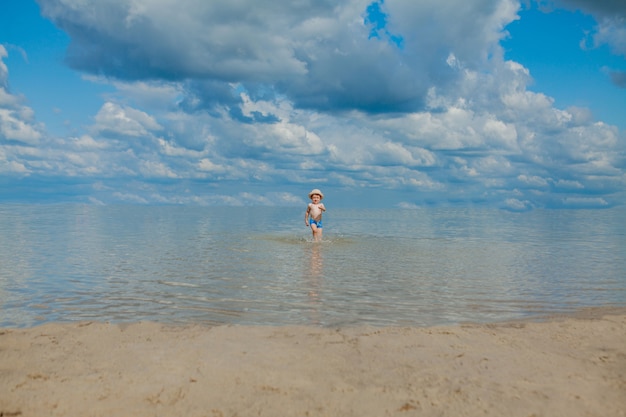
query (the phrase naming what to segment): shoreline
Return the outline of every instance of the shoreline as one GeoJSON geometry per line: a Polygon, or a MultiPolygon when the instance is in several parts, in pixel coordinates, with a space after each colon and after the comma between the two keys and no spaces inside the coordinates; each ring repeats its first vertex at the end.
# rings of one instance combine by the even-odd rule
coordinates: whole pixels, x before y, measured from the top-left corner
{"type": "Polygon", "coordinates": [[[309,326],[171,325],[148,322],[112,324],[101,322],[49,323],[27,328],[0,328],[0,416],[154,416],[169,415],[194,416],[475,416],[626,416],[626,307],[590,307],[570,314],[492,323],[466,323],[454,326],[325,328],[309,326]]]}

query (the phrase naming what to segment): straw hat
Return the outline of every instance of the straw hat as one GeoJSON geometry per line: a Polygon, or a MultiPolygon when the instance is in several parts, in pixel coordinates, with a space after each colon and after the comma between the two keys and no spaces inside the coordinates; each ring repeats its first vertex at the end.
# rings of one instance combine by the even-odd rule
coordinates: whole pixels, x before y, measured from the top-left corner
{"type": "Polygon", "coordinates": [[[324,197],[323,193],[318,189],[313,189],[308,195],[310,199],[312,196],[312,195],[316,194],[320,196],[320,200],[322,200],[324,197]]]}

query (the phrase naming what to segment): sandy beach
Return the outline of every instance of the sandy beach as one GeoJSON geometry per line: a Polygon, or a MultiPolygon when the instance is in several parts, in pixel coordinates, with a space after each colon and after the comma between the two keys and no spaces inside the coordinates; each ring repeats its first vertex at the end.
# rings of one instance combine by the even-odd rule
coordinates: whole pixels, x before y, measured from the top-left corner
{"type": "Polygon", "coordinates": [[[116,324],[89,322],[70,324],[49,324],[27,329],[0,329],[0,416],[212,416],[523,416],[596,416],[601,417],[626,416],[626,309],[589,309],[571,317],[557,317],[541,322],[517,322],[422,328],[370,328],[327,329],[312,327],[170,326],[154,323],[116,324]]]}

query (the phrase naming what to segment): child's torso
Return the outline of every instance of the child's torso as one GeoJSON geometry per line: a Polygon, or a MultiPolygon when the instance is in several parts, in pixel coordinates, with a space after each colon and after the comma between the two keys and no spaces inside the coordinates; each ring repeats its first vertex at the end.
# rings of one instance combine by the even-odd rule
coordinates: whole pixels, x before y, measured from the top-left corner
{"type": "Polygon", "coordinates": [[[321,218],[322,212],[322,211],[319,204],[310,203],[309,206],[309,213],[312,218],[317,219],[321,218]]]}

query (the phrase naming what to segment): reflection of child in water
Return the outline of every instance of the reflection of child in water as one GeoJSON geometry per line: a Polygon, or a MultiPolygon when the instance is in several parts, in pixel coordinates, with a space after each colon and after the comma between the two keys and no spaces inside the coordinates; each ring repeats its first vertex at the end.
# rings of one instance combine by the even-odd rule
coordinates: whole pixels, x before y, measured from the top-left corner
{"type": "Polygon", "coordinates": [[[313,239],[319,242],[322,238],[322,212],[326,211],[324,204],[320,202],[324,197],[322,192],[318,189],[314,189],[309,194],[309,198],[313,201],[308,204],[305,214],[305,225],[311,228],[313,239]]]}
{"type": "Polygon", "coordinates": [[[310,265],[309,269],[305,271],[306,284],[308,288],[308,304],[310,308],[309,314],[311,324],[320,325],[321,323],[321,318],[320,313],[322,302],[321,295],[323,275],[323,261],[321,251],[323,245],[314,244],[305,246],[304,247],[311,250],[309,255],[310,265]]]}

